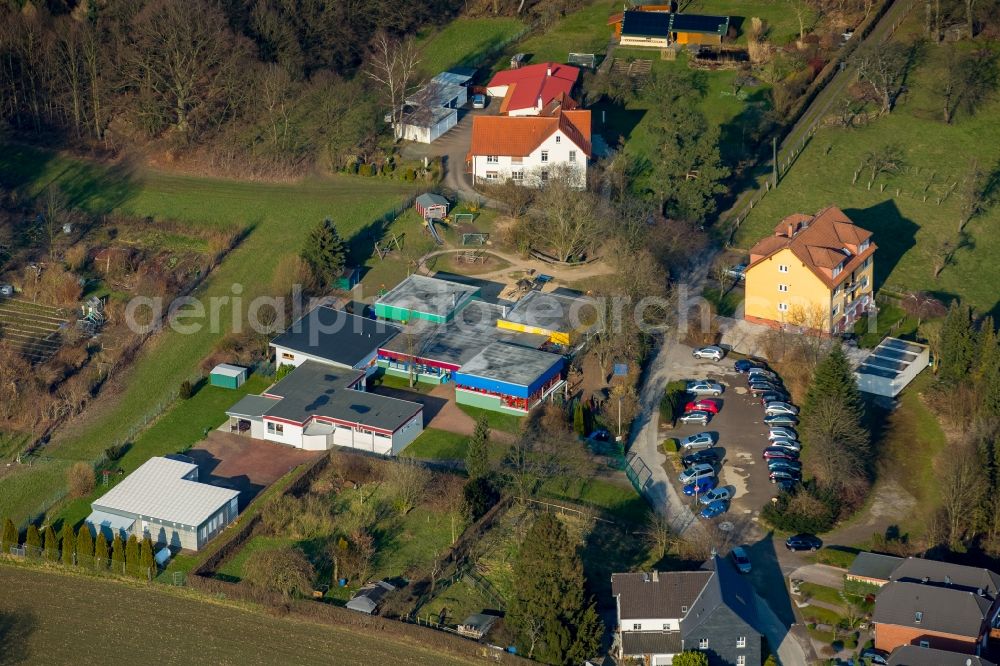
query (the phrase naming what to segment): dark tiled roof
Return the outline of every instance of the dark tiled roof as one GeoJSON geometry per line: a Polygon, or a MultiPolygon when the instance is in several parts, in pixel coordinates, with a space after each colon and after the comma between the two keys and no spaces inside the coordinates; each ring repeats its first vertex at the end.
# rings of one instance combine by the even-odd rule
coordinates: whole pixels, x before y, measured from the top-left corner
{"type": "Polygon", "coordinates": [[[691,608],[713,574],[709,571],[689,571],[687,572],[618,573],[612,574],[612,595],[619,597],[620,620],[645,619],[682,619],[686,613],[681,608],[691,608]]]}
{"type": "Polygon", "coordinates": [[[915,582],[902,582],[894,581],[886,584],[877,595],[873,617],[874,622],[916,628],[976,638],[992,604],[990,599],[971,592],[915,582]],[[918,612],[921,618],[917,622],[918,612]]]}
{"type": "Polygon", "coordinates": [[[675,654],[682,651],[681,633],[677,631],[671,632],[644,631],[640,632],[634,632],[622,631],[622,651],[624,655],[631,656],[658,654],[675,654]]]}
{"type": "Polygon", "coordinates": [[[848,575],[879,580],[889,580],[891,574],[904,560],[898,557],[867,552],[860,552],[856,557],[849,568],[848,575]]]}
{"type": "Polygon", "coordinates": [[[699,625],[708,618],[721,606],[727,607],[749,625],[753,627],[758,627],[755,594],[747,579],[737,572],[730,561],[717,556],[710,563],[714,573],[696,603],[681,621],[681,632],[684,637],[696,630],[699,625]]]}
{"type": "Polygon", "coordinates": [[[271,344],[338,364],[353,367],[398,334],[399,328],[390,324],[354,315],[325,306],[315,308],[274,339],[271,344]]]}
{"type": "Polygon", "coordinates": [[[932,584],[962,589],[966,591],[975,591],[982,589],[990,599],[995,599],[1000,589],[1000,576],[987,569],[967,566],[919,558],[909,557],[892,573],[891,580],[896,581],[925,582],[932,584]]]}
{"type": "Polygon", "coordinates": [[[973,655],[911,645],[900,647],[893,651],[888,660],[888,666],[997,666],[992,661],[973,655]]]}

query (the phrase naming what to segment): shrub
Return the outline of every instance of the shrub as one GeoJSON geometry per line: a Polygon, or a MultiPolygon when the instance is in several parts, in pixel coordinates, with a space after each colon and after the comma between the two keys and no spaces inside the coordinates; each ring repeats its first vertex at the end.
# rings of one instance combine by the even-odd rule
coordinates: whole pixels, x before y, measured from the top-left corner
{"type": "Polygon", "coordinates": [[[128,538],[125,548],[125,566],[128,573],[132,575],[139,575],[141,565],[140,561],[139,542],[135,535],[131,534],[128,538]]]}
{"type": "Polygon", "coordinates": [[[13,522],[9,517],[4,522],[2,537],[0,540],[0,548],[4,554],[9,554],[11,548],[18,546],[18,532],[13,522]]]}
{"type": "Polygon", "coordinates": [[[179,395],[180,400],[187,400],[191,398],[193,394],[193,386],[189,380],[185,380],[180,384],[179,395]]]}
{"type": "Polygon", "coordinates": [[[475,521],[482,517],[493,506],[500,500],[501,494],[492,475],[488,476],[470,479],[463,488],[463,514],[471,521],[475,521]]]}
{"type": "Polygon", "coordinates": [[[90,463],[80,462],[73,464],[67,472],[67,481],[71,497],[78,498],[83,497],[89,494],[93,491],[95,486],[94,472],[90,463]]]}
{"type": "Polygon", "coordinates": [[[31,554],[37,554],[41,547],[41,537],[38,528],[32,524],[27,529],[25,541],[25,546],[33,550],[31,554]]]}
{"type": "Polygon", "coordinates": [[[149,536],[145,536],[140,545],[140,559],[141,575],[146,576],[155,569],[154,551],[154,547],[149,536]]]}
{"type": "MultiPolygon", "coordinates": [[[[94,544],[89,525],[82,523],[78,530],[76,540],[76,544],[77,560],[78,564],[85,563],[95,555],[94,544]]],[[[107,545],[105,540],[105,550],[107,545]]]]}
{"type": "Polygon", "coordinates": [[[72,526],[67,522],[63,523],[61,538],[62,558],[63,565],[72,566],[75,562],[74,554],[75,550],[75,538],[72,526]]]}
{"type": "Polygon", "coordinates": [[[280,548],[253,552],[248,558],[244,566],[244,580],[251,585],[267,591],[277,592],[287,597],[295,593],[304,595],[310,592],[315,573],[313,567],[300,549],[292,547],[280,548]]]}
{"type": "Polygon", "coordinates": [[[98,568],[105,569],[108,567],[109,557],[109,548],[108,543],[103,531],[99,531],[97,535],[94,554],[95,564],[98,568]]]}
{"type": "Polygon", "coordinates": [[[662,420],[673,423],[680,414],[683,408],[683,403],[686,397],[686,383],[682,381],[669,382],[666,388],[664,395],[660,403],[660,415],[662,420]]]}
{"type": "Polygon", "coordinates": [[[765,506],[761,516],[777,529],[792,532],[822,533],[831,530],[839,513],[839,504],[832,493],[818,491],[811,485],[794,494],[782,493],[775,502],[765,506]]]}
{"type": "Polygon", "coordinates": [[[417,178],[417,171],[413,168],[408,168],[405,173],[405,180],[410,181],[415,181],[417,178]]]}
{"type": "Polygon", "coordinates": [[[662,442],[663,452],[666,453],[677,453],[680,449],[679,440],[675,438],[668,438],[662,442]]]}
{"type": "Polygon", "coordinates": [[[107,447],[104,451],[104,455],[108,461],[117,461],[125,454],[128,449],[128,445],[124,444],[118,444],[107,447]]]}
{"type": "Polygon", "coordinates": [[[58,539],[51,525],[47,525],[43,533],[43,546],[44,554],[46,559],[53,562],[58,561],[59,557],[59,546],[58,539]]]}
{"type": "Polygon", "coordinates": [[[361,164],[358,170],[358,174],[362,176],[367,176],[369,177],[373,175],[373,169],[372,165],[366,164],[361,164]]]}

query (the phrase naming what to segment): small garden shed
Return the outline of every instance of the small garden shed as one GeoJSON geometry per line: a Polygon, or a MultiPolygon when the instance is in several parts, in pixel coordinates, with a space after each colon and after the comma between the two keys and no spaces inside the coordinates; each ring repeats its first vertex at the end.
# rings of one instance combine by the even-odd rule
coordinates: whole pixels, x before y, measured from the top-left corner
{"type": "Polygon", "coordinates": [[[418,213],[424,220],[435,219],[443,219],[447,216],[449,208],[449,203],[447,199],[439,194],[429,193],[425,193],[418,196],[415,201],[415,206],[418,213]]]}
{"type": "Polygon", "coordinates": [[[219,364],[210,372],[210,385],[219,387],[233,389],[240,387],[245,382],[247,375],[247,368],[228,364],[219,364]]]}

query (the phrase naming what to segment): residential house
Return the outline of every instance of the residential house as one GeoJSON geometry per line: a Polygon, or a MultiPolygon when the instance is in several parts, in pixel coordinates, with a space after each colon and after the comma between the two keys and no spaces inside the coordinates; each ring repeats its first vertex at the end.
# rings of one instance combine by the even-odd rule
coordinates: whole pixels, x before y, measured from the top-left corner
{"type": "Polygon", "coordinates": [[[499,111],[502,115],[515,116],[527,116],[540,115],[551,103],[564,100],[570,97],[579,75],[579,68],[568,65],[550,62],[546,62],[498,72],[487,85],[487,95],[502,98],[499,111]]]}
{"type": "Polygon", "coordinates": [[[788,216],[776,226],[773,235],[759,241],[750,251],[750,261],[745,273],[745,296],[744,317],[747,321],[778,327],[793,327],[822,334],[838,333],[850,330],[856,321],[874,308],[873,291],[873,269],[876,246],[872,241],[872,233],[854,224],[838,207],[828,207],[813,215],[795,214],[788,216]]]}
{"type": "Polygon", "coordinates": [[[566,175],[578,189],[585,189],[588,161],[592,154],[590,111],[566,108],[560,103],[553,103],[539,116],[478,116],[473,119],[472,138],[468,161],[473,179],[478,182],[497,183],[508,179],[532,187],[544,185],[552,174],[566,175]]]}
{"type": "Polygon", "coordinates": [[[902,562],[891,574],[889,582],[884,585],[876,598],[873,615],[875,647],[890,652],[901,646],[913,645],[975,655],[987,645],[991,630],[998,626],[1000,576],[986,569],[965,566],[910,557],[902,562]]]}
{"type": "Polygon", "coordinates": [[[888,659],[888,666],[997,666],[994,662],[979,656],[971,656],[967,654],[916,646],[909,645],[899,647],[891,653],[888,659]]]}
{"type": "Polygon", "coordinates": [[[423,431],[423,409],[422,404],[366,392],[364,372],[339,368],[312,360],[307,360],[261,394],[246,396],[228,410],[231,431],[308,450],[328,450],[336,446],[361,450],[387,455],[396,455],[423,431]]]}
{"type": "Polygon", "coordinates": [[[888,582],[892,574],[905,559],[899,557],[868,552],[860,552],[853,561],[846,575],[847,580],[880,587],[888,582]]]}
{"type": "Polygon", "coordinates": [[[326,306],[318,306],[296,321],[286,330],[271,341],[276,366],[289,365],[297,367],[306,361],[313,361],[339,368],[364,371],[369,376],[376,368],[377,350],[397,335],[401,330],[397,325],[352,314],[326,306]]]}
{"type": "Polygon", "coordinates": [[[152,457],[92,504],[92,513],[84,520],[95,536],[99,530],[110,540],[117,534],[126,539],[133,534],[140,540],[147,536],[156,544],[161,544],[177,549],[197,551],[239,516],[238,499],[240,491],[199,482],[199,465],[183,460],[164,457],[152,457]]]}
{"type": "Polygon", "coordinates": [[[710,666],[758,666],[763,658],[763,638],[757,628],[756,596],[746,579],[738,574],[729,561],[716,556],[702,570],[682,572],[617,573],[612,575],[612,592],[616,602],[618,623],[615,642],[619,659],[634,658],[652,666],[670,665],[675,654],[688,650],[703,650],[708,657],[710,666]]]}

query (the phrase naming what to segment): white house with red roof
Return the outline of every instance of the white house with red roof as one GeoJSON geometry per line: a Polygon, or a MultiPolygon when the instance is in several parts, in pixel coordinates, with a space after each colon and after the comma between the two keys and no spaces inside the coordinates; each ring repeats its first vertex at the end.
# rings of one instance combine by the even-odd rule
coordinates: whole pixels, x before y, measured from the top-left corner
{"type": "Polygon", "coordinates": [[[581,71],[576,67],[550,62],[546,62],[498,72],[487,85],[487,92],[491,97],[502,98],[500,113],[512,116],[532,116],[541,114],[552,101],[560,101],[570,96],[581,71]]]}
{"type": "Polygon", "coordinates": [[[555,174],[566,174],[580,190],[586,188],[586,173],[589,159],[592,155],[590,111],[564,107],[557,102],[542,110],[542,115],[528,116],[478,116],[473,119],[471,147],[467,160],[470,171],[475,182],[498,183],[509,179],[531,187],[539,187],[555,174]]]}

